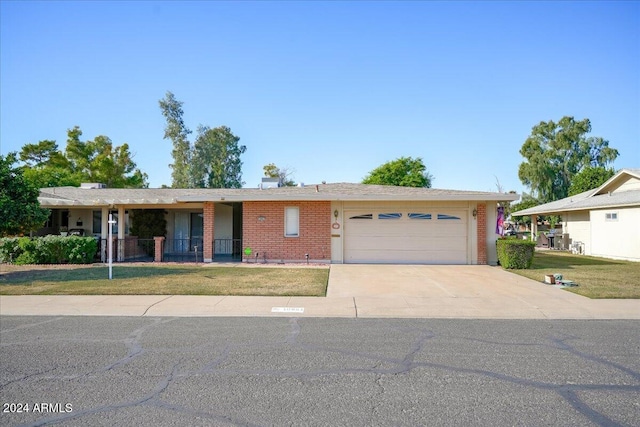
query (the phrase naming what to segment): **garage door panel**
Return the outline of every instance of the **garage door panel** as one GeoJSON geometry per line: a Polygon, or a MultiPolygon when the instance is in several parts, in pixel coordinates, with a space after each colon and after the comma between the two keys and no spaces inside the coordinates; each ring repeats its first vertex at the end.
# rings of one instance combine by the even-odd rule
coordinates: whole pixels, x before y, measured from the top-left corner
{"type": "Polygon", "coordinates": [[[369,249],[376,250],[383,249],[388,251],[393,250],[457,250],[467,245],[466,237],[461,236],[455,237],[445,237],[413,236],[410,238],[403,236],[362,236],[358,239],[357,244],[353,244],[352,241],[345,244],[346,250],[355,249],[369,249]]]}
{"type": "Polygon", "coordinates": [[[344,250],[345,262],[360,263],[417,263],[440,264],[466,264],[468,248],[467,211],[438,209],[423,213],[430,214],[430,219],[412,219],[406,210],[385,209],[384,213],[380,210],[360,211],[346,211],[344,250]],[[379,219],[379,213],[389,214],[393,212],[401,213],[401,216],[389,219],[379,219]]]}
{"type": "Polygon", "coordinates": [[[348,263],[390,263],[399,264],[408,263],[443,264],[462,264],[466,263],[466,257],[462,257],[459,251],[442,251],[438,250],[428,251],[392,251],[388,252],[382,251],[372,251],[363,250],[359,251],[355,251],[349,255],[348,263]]]}

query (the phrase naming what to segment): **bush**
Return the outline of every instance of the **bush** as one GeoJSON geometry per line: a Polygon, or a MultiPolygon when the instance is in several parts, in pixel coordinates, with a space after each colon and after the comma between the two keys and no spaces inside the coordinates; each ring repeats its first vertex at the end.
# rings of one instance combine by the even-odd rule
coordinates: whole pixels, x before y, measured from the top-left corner
{"type": "Polygon", "coordinates": [[[12,263],[22,252],[19,246],[19,238],[15,237],[10,238],[0,238],[0,263],[12,263]]]}
{"type": "Polygon", "coordinates": [[[512,238],[501,238],[497,240],[497,247],[498,259],[501,266],[506,269],[528,269],[532,264],[536,243],[532,241],[512,238]]]}
{"type": "Polygon", "coordinates": [[[92,237],[85,237],[73,236],[65,237],[61,236],[49,235],[50,236],[31,238],[26,237],[20,238],[4,238],[0,239],[0,262],[20,264],[54,264],[69,263],[78,264],[91,263],[97,251],[97,241],[92,237]]]}

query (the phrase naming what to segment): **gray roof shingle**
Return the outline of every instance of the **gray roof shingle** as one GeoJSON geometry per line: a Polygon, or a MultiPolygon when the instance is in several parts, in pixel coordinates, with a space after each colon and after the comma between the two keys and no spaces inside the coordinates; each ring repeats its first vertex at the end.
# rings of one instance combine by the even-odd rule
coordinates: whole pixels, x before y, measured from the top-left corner
{"type": "Polygon", "coordinates": [[[640,206],[640,190],[633,190],[610,193],[600,191],[625,174],[640,179],[640,169],[623,169],[599,187],[585,192],[562,199],[519,211],[510,213],[514,216],[553,214],[571,211],[585,210],[603,208],[625,207],[632,206],[640,206]]]}
{"type": "Polygon", "coordinates": [[[104,206],[117,205],[194,203],[209,201],[301,201],[305,200],[328,201],[342,200],[349,201],[363,201],[367,200],[378,201],[386,200],[401,201],[451,201],[455,200],[496,201],[509,201],[518,199],[518,195],[511,193],[500,193],[452,190],[343,183],[323,184],[300,187],[221,189],[89,189],[70,187],[42,188],[39,199],[43,206],[104,206]]]}

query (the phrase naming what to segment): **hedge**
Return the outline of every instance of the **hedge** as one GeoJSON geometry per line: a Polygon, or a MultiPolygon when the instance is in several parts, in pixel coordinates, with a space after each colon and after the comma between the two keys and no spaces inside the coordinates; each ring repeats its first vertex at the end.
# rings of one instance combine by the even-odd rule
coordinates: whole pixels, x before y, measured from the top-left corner
{"type": "Polygon", "coordinates": [[[48,236],[31,238],[27,237],[15,238],[0,238],[0,263],[29,264],[62,264],[66,263],[77,264],[92,263],[98,248],[97,242],[93,237],[63,236],[50,235],[48,236]]]}
{"type": "Polygon", "coordinates": [[[536,242],[513,238],[501,238],[497,240],[497,249],[498,259],[501,266],[506,269],[528,269],[532,264],[536,242]]]}

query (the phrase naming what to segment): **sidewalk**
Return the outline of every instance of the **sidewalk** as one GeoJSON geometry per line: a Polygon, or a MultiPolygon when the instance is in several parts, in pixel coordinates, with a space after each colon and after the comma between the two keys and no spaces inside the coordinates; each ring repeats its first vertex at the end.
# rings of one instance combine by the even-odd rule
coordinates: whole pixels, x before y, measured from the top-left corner
{"type": "Polygon", "coordinates": [[[640,300],[591,300],[586,298],[578,304],[555,300],[536,305],[515,301],[510,298],[461,298],[445,297],[408,299],[404,297],[283,297],[199,296],[176,296],[0,296],[0,315],[75,316],[132,316],[227,317],[241,316],[248,317],[284,317],[408,318],[519,319],[640,319],[640,300]]]}
{"type": "Polygon", "coordinates": [[[177,295],[91,296],[0,296],[0,315],[55,316],[104,316],[261,317],[332,317],[355,318],[448,318],[471,319],[640,319],[640,300],[595,300],[545,285],[491,266],[363,265],[339,265],[331,265],[327,297],[194,296],[177,295]]]}

